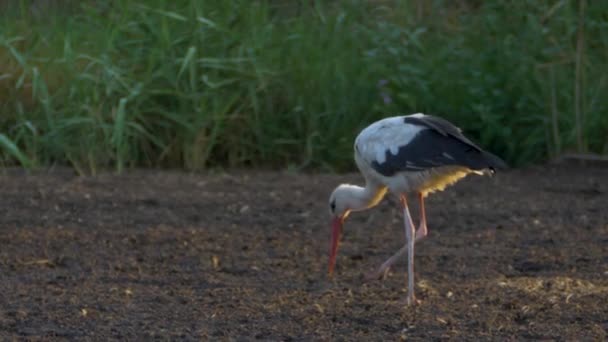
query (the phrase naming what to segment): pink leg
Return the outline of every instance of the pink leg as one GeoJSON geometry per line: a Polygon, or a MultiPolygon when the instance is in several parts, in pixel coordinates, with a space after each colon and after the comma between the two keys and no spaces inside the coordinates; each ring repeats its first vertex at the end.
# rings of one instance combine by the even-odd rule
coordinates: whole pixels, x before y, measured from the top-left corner
{"type": "MultiPolygon", "coordinates": [[[[390,269],[393,264],[407,252],[408,248],[407,244],[406,244],[392,256],[385,261],[377,270],[366,275],[366,280],[378,279],[385,276],[390,269]]],[[[422,193],[419,193],[420,209],[420,224],[418,229],[415,234],[415,243],[424,238],[428,235],[428,231],[426,221],[426,217],[424,205],[424,197],[422,193]]],[[[408,212],[407,219],[405,216],[405,210],[407,210],[407,203],[405,203],[404,216],[404,220],[409,219],[409,224],[413,227],[413,223],[409,214],[409,209],[408,212]]],[[[408,223],[406,220],[406,230],[408,223]]]]}
{"type": "Polygon", "coordinates": [[[421,193],[419,193],[420,213],[420,224],[418,229],[416,232],[416,242],[422,239],[428,235],[428,232],[426,218],[424,202],[424,195],[421,193]]]}
{"type": "Polygon", "coordinates": [[[403,194],[401,199],[404,210],[404,217],[407,216],[405,227],[405,231],[407,247],[408,256],[407,260],[408,264],[408,286],[407,305],[411,305],[417,303],[414,292],[414,257],[415,235],[415,228],[412,221],[410,216],[406,198],[403,194]]]}

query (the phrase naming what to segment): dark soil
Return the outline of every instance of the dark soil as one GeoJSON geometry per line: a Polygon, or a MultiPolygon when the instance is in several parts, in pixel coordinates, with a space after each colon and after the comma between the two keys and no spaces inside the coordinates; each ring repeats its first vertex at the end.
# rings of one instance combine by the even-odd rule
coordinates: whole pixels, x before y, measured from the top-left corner
{"type": "Polygon", "coordinates": [[[548,166],[506,172],[493,178],[471,176],[442,193],[434,194],[427,201],[430,234],[416,248],[416,290],[422,305],[405,308],[405,259],[383,280],[364,282],[362,275],[378,266],[405,242],[401,217],[394,200],[386,200],[377,208],[350,216],[345,228],[334,278],[326,276],[329,235],[328,193],[340,182],[361,182],[359,175],[301,175],[282,173],[190,174],[162,171],[137,171],[117,176],[78,177],[66,170],[31,174],[18,170],[6,170],[0,177],[0,337],[53,340],[149,340],[154,338],[177,340],[446,340],[606,340],[608,329],[608,167],[548,166]]]}

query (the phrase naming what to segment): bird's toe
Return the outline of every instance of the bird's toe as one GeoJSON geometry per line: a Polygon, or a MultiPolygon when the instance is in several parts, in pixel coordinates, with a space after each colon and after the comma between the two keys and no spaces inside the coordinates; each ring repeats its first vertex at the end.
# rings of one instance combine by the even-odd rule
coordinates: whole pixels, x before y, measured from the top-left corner
{"type": "Polygon", "coordinates": [[[364,278],[367,281],[379,280],[383,280],[386,279],[390,270],[390,267],[379,267],[381,268],[365,273],[364,278]]]}
{"type": "Polygon", "coordinates": [[[414,296],[409,296],[409,294],[406,298],[406,299],[400,301],[401,304],[409,307],[410,306],[422,305],[422,301],[416,297],[414,296]]]}

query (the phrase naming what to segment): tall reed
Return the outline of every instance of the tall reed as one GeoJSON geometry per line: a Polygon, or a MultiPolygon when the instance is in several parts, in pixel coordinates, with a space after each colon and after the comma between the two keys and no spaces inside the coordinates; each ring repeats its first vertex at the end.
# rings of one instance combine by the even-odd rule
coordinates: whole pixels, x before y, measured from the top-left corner
{"type": "Polygon", "coordinates": [[[352,167],[352,141],[357,131],[375,119],[390,115],[422,111],[443,116],[455,122],[482,145],[516,165],[539,161],[567,151],[608,153],[608,109],[601,95],[606,93],[608,28],[603,16],[608,10],[608,2],[524,1],[505,3],[501,1],[368,1],[312,2],[154,0],[150,1],[70,2],[62,7],[52,1],[40,2],[36,11],[23,0],[2,10],[0,36],[0,164],[34,167],[65,163],[84,173],[112,167],[118,171],[132,167],[166,167],[196,170],[212,167],[288,167],[294,169],[346,170],[352,167]]]}

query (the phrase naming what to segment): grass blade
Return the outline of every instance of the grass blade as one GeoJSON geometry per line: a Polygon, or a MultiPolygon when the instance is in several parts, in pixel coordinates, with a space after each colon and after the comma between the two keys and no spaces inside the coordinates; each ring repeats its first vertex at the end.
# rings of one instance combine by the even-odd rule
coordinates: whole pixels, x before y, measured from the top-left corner
{"type": "Polygon", "coordinates": [[[18,160],[23,167],[28,168],[32,167],[33,165],[32,161],[23,153],[15,143],[4,134],[0,133],[0,146],[10,155],[18,160]]]}

